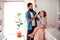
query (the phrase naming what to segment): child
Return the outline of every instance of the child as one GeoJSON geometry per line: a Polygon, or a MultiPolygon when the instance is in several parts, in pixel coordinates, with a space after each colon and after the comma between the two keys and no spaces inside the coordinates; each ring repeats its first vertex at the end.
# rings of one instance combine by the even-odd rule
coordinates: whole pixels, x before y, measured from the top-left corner
{"type": "MultiPolygon", "coordinates": [[[[46,19],[46,12],[45,11],[41,11],[38,13],[40,17],[39,21],[40,23],[38,27],[36,27],[32,33],[28,35],[29,37],[33,38],[33,37],[38,30],[39,29],[43,29],[43,32],[46,27],[46,22],[47,24],[46,19]]],[[[45,35],[44,34],[44,36],[45,36],[45,35]]]]}

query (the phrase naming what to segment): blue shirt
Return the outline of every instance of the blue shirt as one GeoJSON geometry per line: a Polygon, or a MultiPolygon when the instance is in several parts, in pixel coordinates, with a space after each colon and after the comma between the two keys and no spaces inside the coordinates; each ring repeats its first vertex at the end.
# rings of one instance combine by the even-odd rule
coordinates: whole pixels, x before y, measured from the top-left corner
{"type": "MultiPolygon", "coordinates": [[[[29,9],[26,13],[27,24],[28,30],[32,30],[32,22],[29,21],[29,20],[31,17],[29,9]]],[[[35,26],[37,26],[37,16],[35,19],[35,26]]],[[[33,9],[33,12],[32,12],[35,17],[36,12],[34,10],[33,9]]]]}

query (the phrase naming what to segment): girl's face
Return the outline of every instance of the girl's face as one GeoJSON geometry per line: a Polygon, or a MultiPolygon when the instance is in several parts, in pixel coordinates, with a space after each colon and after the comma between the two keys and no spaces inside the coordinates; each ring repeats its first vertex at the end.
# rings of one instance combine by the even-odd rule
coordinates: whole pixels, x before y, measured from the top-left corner
{"type": "Polygon", "coordinates": [[[44,12],[40,12],[40,16],[43,17],[44,17],[44,12]]]}

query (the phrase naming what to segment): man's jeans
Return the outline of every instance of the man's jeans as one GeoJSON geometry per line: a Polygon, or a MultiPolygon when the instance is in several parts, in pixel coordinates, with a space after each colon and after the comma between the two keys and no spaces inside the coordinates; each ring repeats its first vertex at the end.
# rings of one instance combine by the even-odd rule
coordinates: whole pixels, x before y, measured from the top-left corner
{"type": "Polygon", "coordinates": [[[32,26],[32,30],[28,30],[27,32],[27,40],[34,40],[34,38],[32,38],[28,37],[28,35],[32,33],[34,30],[34,28],[37,26],[32,26]]]}

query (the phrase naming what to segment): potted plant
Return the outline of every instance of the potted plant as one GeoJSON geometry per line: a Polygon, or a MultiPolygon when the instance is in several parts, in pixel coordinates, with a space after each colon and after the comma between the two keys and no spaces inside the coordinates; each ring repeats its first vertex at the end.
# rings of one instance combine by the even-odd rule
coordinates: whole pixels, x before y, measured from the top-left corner
{"type": "Polygon", "coordinates": [[[20,38],[22,36],[20,30],[19,30],[21,25],[23,25],[23,23],[20,17],[21,17],[22,13],[17,13],[17,22],[16,20],[17,30],[18,30],[17,33],[17,37],[20,38]]]}

